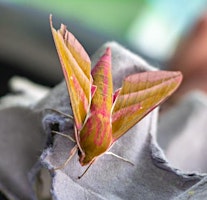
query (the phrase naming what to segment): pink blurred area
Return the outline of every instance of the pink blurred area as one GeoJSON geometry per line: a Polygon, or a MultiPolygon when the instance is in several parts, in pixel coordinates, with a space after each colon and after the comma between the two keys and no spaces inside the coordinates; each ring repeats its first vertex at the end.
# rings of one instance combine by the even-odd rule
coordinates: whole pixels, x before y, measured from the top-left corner
{"type": "Polygon", "coordinates": [[[172,104],[177,102],[181,98],[188,93],[195,90],[200,90],[207,94],[207,11],[202,14],[198,21],[193,25],[191,29],[187,34],[182,37],[178,45],[174,54],[167,64],[168,69],[173,70],[178,70],[182,72],[184,78],[180,88],[178,90],[173,96],[166,104],[172,104]]]}

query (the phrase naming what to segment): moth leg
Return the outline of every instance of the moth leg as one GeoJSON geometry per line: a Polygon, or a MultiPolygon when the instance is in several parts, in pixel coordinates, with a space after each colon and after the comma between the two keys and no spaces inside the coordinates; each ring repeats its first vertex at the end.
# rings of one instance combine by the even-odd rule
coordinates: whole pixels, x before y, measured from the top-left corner
{"type": "Polygon", "coordinates": [[[55,112],[68,118],[73,120],[74,119],[73,116],[70,115],[62,112],[55,109],[49,108],[45,108],[45,110],[47,110],[55,112]]]}
{"type": "Polygon", "coordinates": [[[75,143],[76,143],[75,139],[69,135],[56,131],[54,131],[52,130],[51,132],[62,136],[67,138],[71,141],[75,143]]]}
{"type": "Polygon", "coordinates": [[[118,155],[113,153],[114,152],[105,152],[105,154],[111,155],[126,162],[134,166],[134,163],[133,163],[129,160],[118,155]]]}
{"type": "Polygon", "coordinates": [[[78,179],[81,179],[85,174],[94,162],[96,160],[94,159],[88,166],[84,172],[79,176],[78,175],[78,179]]]}
{"type": "Polygon", "coordinates": [[[71,149],[70,154],[68,158],[65,162],[66,163],[64,163],[61,165],[53,169],[56,170],[57,170],[65,168],[66,166],[75,154],[78,148],[78,146],[76,145],[71,149]]]}

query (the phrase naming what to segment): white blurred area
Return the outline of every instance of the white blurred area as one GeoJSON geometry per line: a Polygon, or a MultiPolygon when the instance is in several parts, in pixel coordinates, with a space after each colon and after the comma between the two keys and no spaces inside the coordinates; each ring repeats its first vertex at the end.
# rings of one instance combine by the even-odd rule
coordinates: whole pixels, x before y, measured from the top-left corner
{"type": "Polygon", "coordinates": [[[161,0],[157,0],[155,1],[148,1],[148,6],[139,13],[133,22],[127,33],[127,38],[129,42],[133,47],[142,52],[150,57],[163,61],[164,60],[168,60],[173,54],[181,35],[185,33],[196,20],[197,20],[207,7],[207,1],[205,0],[188,1],[184,0],[171,0],[167,1],[161,0]]]}

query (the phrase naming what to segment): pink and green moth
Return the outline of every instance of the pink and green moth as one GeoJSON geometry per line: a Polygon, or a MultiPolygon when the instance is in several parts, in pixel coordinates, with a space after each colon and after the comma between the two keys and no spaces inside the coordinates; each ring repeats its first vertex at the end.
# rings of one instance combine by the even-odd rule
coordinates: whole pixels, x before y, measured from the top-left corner
{"type": "Polygon", "coordinates": [[[50,17],[50,23],[52,32],[56,47],[62,67],[71,103],[73,113],[75,138],[77,144],[71,151],[71,157],[78,149],[79,153],[79,161],[82,166],[88,165],[89,166],[99,157],[109,150],[114,143],[132,127],[173,93],[177,89],[181,82],[182,76],[181,72],[158,71],[151,71],[134,74],[127,77],[123,80],[122,87],[113,93],[113,86],[111,68],[111,51],[108,47],[91,72],[91,62],[89,57],[85,50],[72,33],[71,34],[63,23],[58,31],[53,28],[51,16],[50,17]]]}

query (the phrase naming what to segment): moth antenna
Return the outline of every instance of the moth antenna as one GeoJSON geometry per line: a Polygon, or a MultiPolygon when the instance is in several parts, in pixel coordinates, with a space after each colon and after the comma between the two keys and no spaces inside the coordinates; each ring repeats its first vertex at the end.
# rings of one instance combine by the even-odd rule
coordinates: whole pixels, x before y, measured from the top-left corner
{"type": "Polygon", "coordinates": [[[74,120],[73,116],[70,115],[57,110],[52,108],[45,108],[45,110],[52,111],[64,116],[70,119],[74,120]]]}
{"type": "Polygon", "coordinates": [[[78,175],[78,179],[81,179],[86,173],[93,163],[94,163],[95,159],[89,164],[89,165],[83,173],[79,176],[78,175]]]}
{"type": "Polygon", "coordinates": [[[56,131],[54,131],[52,130],[51,132],[62,136],[67,138],[71,141],[75,143],[76,143],[75,139],[69,135],[56,131]]]}
{"type": "Polygon", "coordinates": [[[113,153],[114,152],[106,152],[105,154],[111,155],[117,158],[130,164],[134,166],[134,163],[129,160],[118,155],[113,153]]]}
{"type": "Polygon", "coordinates": [[[69,158],[65,161],[66,162],[61,165],[53,169],[56,170],[57,170],[65,168],[65,167],[69,162],[75,154],[78,148],[78,147],[79,146],[75,145],[70,152],[70,154],[69,158]]]}

